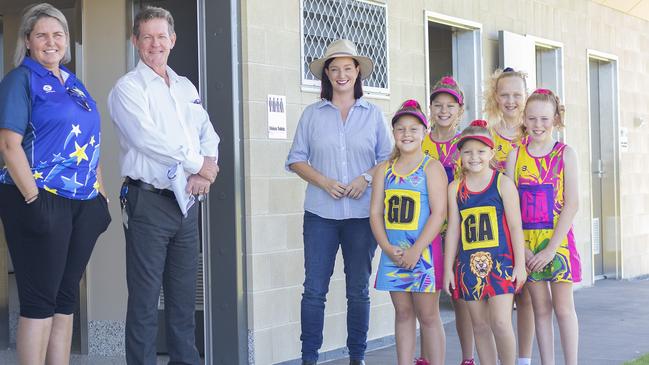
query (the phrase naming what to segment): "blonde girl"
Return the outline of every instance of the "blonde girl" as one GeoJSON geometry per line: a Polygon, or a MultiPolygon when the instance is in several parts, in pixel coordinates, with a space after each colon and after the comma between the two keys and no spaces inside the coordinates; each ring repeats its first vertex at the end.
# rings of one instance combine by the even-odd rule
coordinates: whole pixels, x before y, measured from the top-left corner
{"type": "Polygon", "coordinates": [[[458,142],[462,168],[460,177],[448,186],[448,228],[445,240],[444,271],[444,288],[448,293],[465,300],[470,313],[479,360],[481,365],[496,365],[499,359],[503,365],[514,365],[516,361],[515,338],[512,325],[512,310],[514,293],[521,288],[526,279],[526,274],[523,249],[523,237],[517,191],[511,179],[491,167],[494,155],[493,141],[484,121],[475,121],[463,131],[458,142]]]}
{"type": "Polygon", "coordinates": [[[538,344],[542,365],[554,365],[553,310],[558,321],[565,364],[574,365],[578,364],[578,322],[573,300],[573,283],[581,281],[581,269],[580,258],[575,246],[572,224],[578,209],[578,170],[576,154],[572,148],[556,140],[553,136],[554,128],[562,128],[564,124],[564,108],[557,96],[549,89],[537,89],[528,99],[525,106],[522,132],[528,136],[528,143],[511,152],[507,161],[508,175],[513,177],[519,189],[521,213],[527,254],[527,267],[530,272],[527,285],[532,296],[538,344]]]}
{"type": "MultiPolygon", "coordinates": [[[[508,67],[503,70],[496,70],[489,79],[485,94],[485,115],[489,122],[489,127],[492,133],[494,144],[496,167],[500,172],[505,172],[506,159],[509,153],[520,144],[525,142],[525,137],[521,132],[522,115],[527,95],[526,73],[508,67]]],[[[518,349],[518,365],[531,365],[531,359],[534,336],[534,320],[531,299],[528,289],[524,287],[521,293],[515,296],[517,319],[518,349]]]]}
{"type": "Polygon", "coordinates": [[[398,365],[411,365],[415,356],[416,340],[416,320],[420,325],[422,353],[416,364],[425,365],[430,364],[443,365],[445,356],[445,335],[439,312],[439,298],[440,288],[435,285],[436,279],[443,271],[441,263],[434,260],[434,246],[441,246],[440,231],[446,216],[446,196],[443,192],[446,187],[446,177],[442,165],[422,152],[421,144],[428,131],[429,124],[418,103],[413,100],[407,100],[393,117],[392,121],[395,150],[391,159],[380,164],[374,175],[370,209],[370,222],[373,234],[382,251],[375,285],[376,289],[389,291],[395,310],[395,331],[398,365]]]}

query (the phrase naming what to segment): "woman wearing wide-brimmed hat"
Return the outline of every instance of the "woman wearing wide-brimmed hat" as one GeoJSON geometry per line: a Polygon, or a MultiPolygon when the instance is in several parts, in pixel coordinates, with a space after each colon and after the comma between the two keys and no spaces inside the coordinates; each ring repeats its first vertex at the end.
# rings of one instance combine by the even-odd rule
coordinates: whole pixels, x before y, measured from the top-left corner
{"type": "Polygon", "coordinates": [[[373,69],[373,60],[359,55],[353,42],[342,39],[329,44],[323,57],[312,62],[309,67],[311,71],[321,82],[321,100],[308,106],[301,116],[286,164],[287,169],[296,173],[308,183],[305,200],[304,233],[305,282],[301,306],[302,364],[316,364],[319,350],[322,344],[325,302],[337,252],[341,248],[345,266],[347,309],[347,345],[350,356],[350,364],[364,364],[370,307],[368,282],[371,272],[371,263],[376,247],[369,223],[369,206],[371,181],[376,164],[389,158],[392,142],[381,110],[363,98],[362,79],[369,77],[373,69]]]}

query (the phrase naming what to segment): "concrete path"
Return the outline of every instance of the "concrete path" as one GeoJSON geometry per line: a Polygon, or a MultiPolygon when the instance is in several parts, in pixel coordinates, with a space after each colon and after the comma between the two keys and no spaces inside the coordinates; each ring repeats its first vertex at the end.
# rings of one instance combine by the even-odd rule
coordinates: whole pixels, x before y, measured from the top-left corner
{"type": "MultiPolygon", "coordinates": [[[[638,357],[642,354],[649,353],[649,280],[625,281],[603,280],[597,282],[594,287],[582,289],[574,293],[580,325],[580,364],[597,365],[617,365],[638,357]]],[[[455,332],[454,323],[451,321],[445,325],[447,336],[447,364],[453,365],[460,363],[459,341],[455,332]]],[[[102,357],[73,355],[71,365],[122,365],[126,362],[123,357],[102,357]]],[[[369,352],[366,359],[367,365],[392,365],[396,363],[394,346],[369,352]]],[[[0,365],[11,365],[17,363],[14,350],[0,351],[0,365]]],[[[555,328],[557,356],[557,364],[562,364],[563,360],[560,350],[560,343],[557,329],[555,328]]],[[[349,360],[344,359],[323,363],[329,365],[347,365],[349,360]]],[[[533,364],[540,364],[538,353],[535,348],[533,364]]],[[[157,364],[166,364],[167,358],[160,357],[157,364]]]]}
{"type": "MultiPolygon", "coordinates": [[[[594,287],[582,289],[575,292],[575,299],[580,328],[580,364],[597,365],[617,365],[636,358],[645,353],[649,353],[649,280],[626,281],[600,280],[594,287]]],[[[447,336],[446,364],[459,364],[461,355],[458,337],[455,331],[454,322],[444,325],[447,336]]],[[[366,364],[371,365],[396,365],[396,352],[393,346],[369,352],[366,356],[366,364]]],[[[555,334],[556,364],[563,364],[558,328],[555,322],[555,334]]],[[[323,363],[327,365],[348,365],[347,359],[323,363]]],[[[533,364],[541,364],[535,343],[533,364]]]]}

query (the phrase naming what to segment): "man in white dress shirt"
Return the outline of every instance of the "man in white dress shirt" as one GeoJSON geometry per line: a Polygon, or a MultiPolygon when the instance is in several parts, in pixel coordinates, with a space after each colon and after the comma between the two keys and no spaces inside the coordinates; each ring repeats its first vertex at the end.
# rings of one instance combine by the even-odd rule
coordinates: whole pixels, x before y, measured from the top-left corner
{"type": "Polygon", "coordinates": [[[126,178],[120,195],[126,241],[126,256],[128,296],[125,343],[127,364],[156,365],[157,306],[161,285],[165,294],[166,339],[171,364],[200,364],[200,358],[195,345],[195,292],[199,247],[197,205],[192,206],[184,217],[171,190],[168,170],[177,165],[187,178],[187,191],[195,195],[207,193],[218,172],[217,160],[219,139],[202,105],[197,90],[187,78],[178,76],[166,63],[176,39],[172,15],[165,9],[150,7],[141,11],[134,20],[132,42],[138,51],[140,60],[135,68],[117,81],[108,98],[108,108],[117,130],[121,148],[120,163],[122,176],[126,178]]]}

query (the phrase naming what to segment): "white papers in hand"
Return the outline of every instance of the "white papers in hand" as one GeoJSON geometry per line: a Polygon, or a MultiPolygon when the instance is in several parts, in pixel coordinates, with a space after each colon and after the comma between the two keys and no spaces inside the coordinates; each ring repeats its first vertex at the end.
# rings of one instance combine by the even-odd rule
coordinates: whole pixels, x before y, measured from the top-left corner
{"type": "Polygon", "coordinates": [[[187,183],[187,179],[182,168],[180,167],[180,163],[175,164],[177,165],[172,166],[168,169],[167,176],[171,184],[172,191],[173,191],[177,201],[180,209],[184,217],[186,217],[188,211],[195,203],[195,197],[186,191],[187,183]]]}

